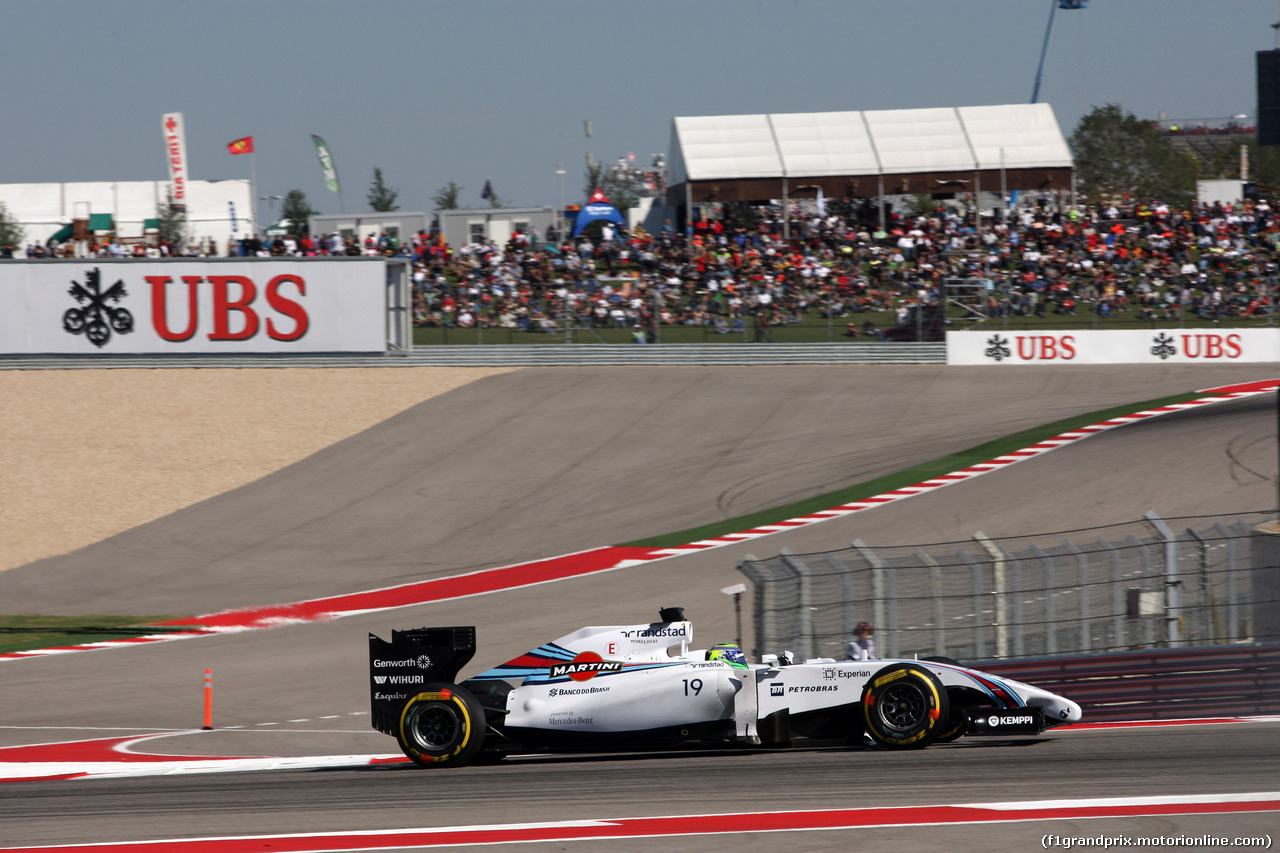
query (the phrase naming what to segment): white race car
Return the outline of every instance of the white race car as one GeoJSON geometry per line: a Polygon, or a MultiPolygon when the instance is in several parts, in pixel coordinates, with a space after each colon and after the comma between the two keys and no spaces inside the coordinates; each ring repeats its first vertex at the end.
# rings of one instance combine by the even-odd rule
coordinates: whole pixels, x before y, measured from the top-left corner
{"type": "Polygon", "coordinates": [[[764,655],[760,664],[748,664],[738,646],[727,644],[693,650],[693,628],[680,608],[663,608],[656,623],[583,628],[464,681],[453,683],[475,652],[474,627],[442,627],[393,632],[390,643],[369,635],[373,728],[396,738],[405,754],[420,766],[455,766],[495,760],[515,753],[652,749],[710,745],[785,746],[798,738],[839,739],[852,746],[870,742],[889,749],[915,749],[969,735],[1038,735],[1048,727],[1080,721],[1080,705],[1042,689],[971,669],[946,659],[847,661],[820,659],[792,662],[787,655],[764,655]]]}

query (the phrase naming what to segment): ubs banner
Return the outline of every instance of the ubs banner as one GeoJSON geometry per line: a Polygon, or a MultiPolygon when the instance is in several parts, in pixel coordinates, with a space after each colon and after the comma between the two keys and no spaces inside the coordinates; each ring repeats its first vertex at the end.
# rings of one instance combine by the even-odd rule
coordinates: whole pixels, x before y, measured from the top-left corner
{"type": "Polygon", "coordinates": [[[1051,332],[982,330],[947,332],[947,364],[958,365],[1204,363],[1242,362],[1280,362],[1280,327],[1242,329],[1072,330],[1051,332]]]}
{"type": "Polygon", "coordinates": [[[208,354],[237,353],[381,352],[386,350],[386,272],[382,260],[131,260],[116,262],[88,259],[73,261],[0,261],[0,354],[208,354]]]}

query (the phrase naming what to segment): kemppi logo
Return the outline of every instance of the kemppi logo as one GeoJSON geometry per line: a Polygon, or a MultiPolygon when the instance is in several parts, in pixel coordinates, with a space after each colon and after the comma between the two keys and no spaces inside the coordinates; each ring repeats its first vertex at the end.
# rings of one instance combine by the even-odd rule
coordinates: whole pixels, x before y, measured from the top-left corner
{"type": "Polygon", "coordinates": [[[987,721],[988,725],[993,728],[997,728],[1002,725],[1027,725],[1034,724],[1035,720],[1033,716],[1027,715],[1012,717],[1000,717],[992,714],[987,721]]]}

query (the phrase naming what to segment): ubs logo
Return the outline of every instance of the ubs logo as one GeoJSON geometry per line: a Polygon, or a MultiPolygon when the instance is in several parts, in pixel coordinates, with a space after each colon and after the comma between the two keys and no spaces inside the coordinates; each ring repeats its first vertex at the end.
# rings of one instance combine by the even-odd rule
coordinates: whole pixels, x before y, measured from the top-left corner
{"type": "Polygon", "coordinates": [[[119,334],[128,334],[134,330],[133,316],[128,310],[108,303],[119,303],[127,294],[123,281],[119,280],[104,291],[102,287],[100,269],[96,268],[86,273],[84,286],[73,280],[69,293],[81,307],[72,307],[63,314],[63,329],[74,336],[82,334],[99,349],[109,342],[113,331],[119,334]]]}

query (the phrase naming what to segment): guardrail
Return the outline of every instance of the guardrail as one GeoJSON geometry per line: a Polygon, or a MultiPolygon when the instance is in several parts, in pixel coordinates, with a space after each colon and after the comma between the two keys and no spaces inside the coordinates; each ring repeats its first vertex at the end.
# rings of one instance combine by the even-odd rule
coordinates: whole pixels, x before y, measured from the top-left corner
{"type": "Polygon", "coordinates": [[[943,364],[947,360],[945,343],[883,342],[879,343],[746,344],[573,344],[499,345],[489,346],[437,345],[387,354],[235,355],[181,355],[0,356],[0,369],[134,368],[357,367],[458,366],[489,367],[513,366],[737,365],[836,364],[943,364]]]}
{"type": "Polygon", "coordinates": [[[1209,716],[1272,715],[1280,712],[1280,645],[1272,644],[1242,645],[1132,651],[1069,657],[963,662],[973,668],[1029,683],[1066,696],[1082,705],[1085,722],[1182,719],[1209,716]]]}
{"type": "Polygon", "coordinates": [[[414,363],[465,366],[530,365],[721,365],[921,363],[942,364],[946,359],[946,345],[942,343],[883,342],[879,343],[855,343],[635,344],[507,345],[486,347],[478,346],[446,346],[416,347],[410,357],[414,363]]]}

